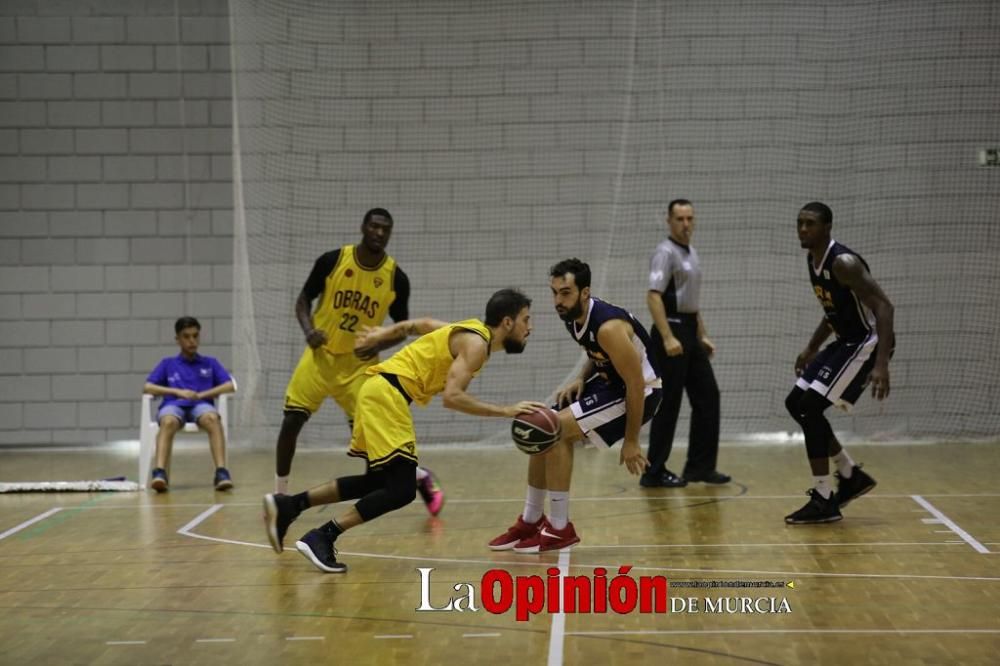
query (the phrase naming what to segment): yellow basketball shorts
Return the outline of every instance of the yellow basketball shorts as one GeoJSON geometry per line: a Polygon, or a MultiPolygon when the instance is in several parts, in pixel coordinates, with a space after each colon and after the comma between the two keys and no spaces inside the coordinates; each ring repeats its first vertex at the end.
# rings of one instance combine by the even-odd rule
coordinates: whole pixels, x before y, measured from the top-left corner
{"type": "Polygon", "coordinates": [[[354,418],[359,391],[366,378],[365,372],[368,367],[377,363],[379,359],[360,360],[351,353],[334,354],[323,348],[314,350],[310,347],[306,347],[287,386],[284,409],[306,411],[312,414],[318,411],[324,400],[329,397],[337,403],[350,419],[354,418]]]}
{"type": "Polygon", "coordinates": [[[412,416],[409,405],[403,395],[381,375],[371,375],[361,388],[358,399],[349,455],[367,458],[372,469],[400,457],[417,462],[416,438],[412,416]]]}

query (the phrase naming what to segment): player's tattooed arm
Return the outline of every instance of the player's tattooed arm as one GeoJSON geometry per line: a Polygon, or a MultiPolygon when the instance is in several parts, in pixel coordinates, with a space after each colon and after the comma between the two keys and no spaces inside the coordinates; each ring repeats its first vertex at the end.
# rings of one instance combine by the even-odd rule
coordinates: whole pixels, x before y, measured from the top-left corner
{"type": "Polygon", "coordinates": [[[870,375],[873,396],[881,400],[889,395],[889,376],[888,363],[895,345],[894,326],[894,307],[884,292],[861,261],[855,255],[840,255],[833,263],[833,273],[837,280],[852,290],[862,304],[872,311],[876,320],[876,330],[879,340],[874,367],[870,375]]]}
{"type": "Polygon", "coordinates": [[[373,357],[383,350],[393,346],[404,340],[408,337],[424,335],[447,325],[447,322],[428,318],[404,320],[385,327],[379,326],[373,327],[363,326],[355,338],[354,352],[357,357],[366,360],[373,357]]]}

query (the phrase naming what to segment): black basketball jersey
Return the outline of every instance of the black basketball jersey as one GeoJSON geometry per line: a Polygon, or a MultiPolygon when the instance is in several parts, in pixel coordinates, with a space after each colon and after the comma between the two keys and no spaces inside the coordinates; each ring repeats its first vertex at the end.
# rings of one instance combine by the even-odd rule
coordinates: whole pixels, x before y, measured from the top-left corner
{"type": "Polygon", "coordinates": [[[642,359],[643,377],[647,384],[657,379],[658,375],[651,351],[650,337],[640,322],[629,312],[622,308],[595,298],[591,298],[587,318],[582,328],[578,329],[576,321],[564,322],[568,331],[575,341],[584,348],[588,356],[595,366],[596,372],[606,381],[613,384],[624,384],[624,381],[615,369],[608,355],[597,340],[597,333],[602,324],[612,319],[623,319],[630,323],[635,333],[634,344],[642,359]]]}
{"type": "Polygon", "coordinates": [[[810,253],[806,256],[810,279],[815,293],[824,311],[827,322],[831,325],[838,338],[848,342],[859,342],[875,332],[875,318],[870,309],[866,307],[851,289],[841,284],[834,276],[832,266],[837,257],[843,255],[854,255],[868,270],[868,265],[862,257],[837,241],[831,241],[819,269],[815,268],[810,253]]]}

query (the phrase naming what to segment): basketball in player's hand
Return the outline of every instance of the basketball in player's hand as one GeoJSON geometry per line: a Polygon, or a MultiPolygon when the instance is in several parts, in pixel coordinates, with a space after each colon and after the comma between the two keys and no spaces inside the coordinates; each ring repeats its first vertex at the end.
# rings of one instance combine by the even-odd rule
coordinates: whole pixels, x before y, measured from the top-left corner
{"type": "Polygon", "coordinates": [[[556,443],[559,439],[561,427],[558,415],[553,409],[545,408],[531,412],[520,414],[513,419],[511,426],[511,432],[514,443],[522,452],[531,455],[543,453],[556,443]]]}

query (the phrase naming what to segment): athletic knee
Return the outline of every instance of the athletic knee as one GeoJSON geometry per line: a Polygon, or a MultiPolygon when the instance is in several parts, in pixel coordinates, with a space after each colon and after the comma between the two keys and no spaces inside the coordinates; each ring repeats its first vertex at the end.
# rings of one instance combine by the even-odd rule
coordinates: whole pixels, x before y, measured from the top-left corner
{"type": "Polygon", "coordinates": [[[298,433],[311,416],[308,412],[297,410],[285,410],[284,413],[281,427],[282,431],[298,433]]]}
{"type": "Polygon", "coordinates": [[[798,421],[803,413],[800,408],[800,404],[804,391],[796,387],[786,396],[785,403],[786,409],[794,419],[798,421]]]}

